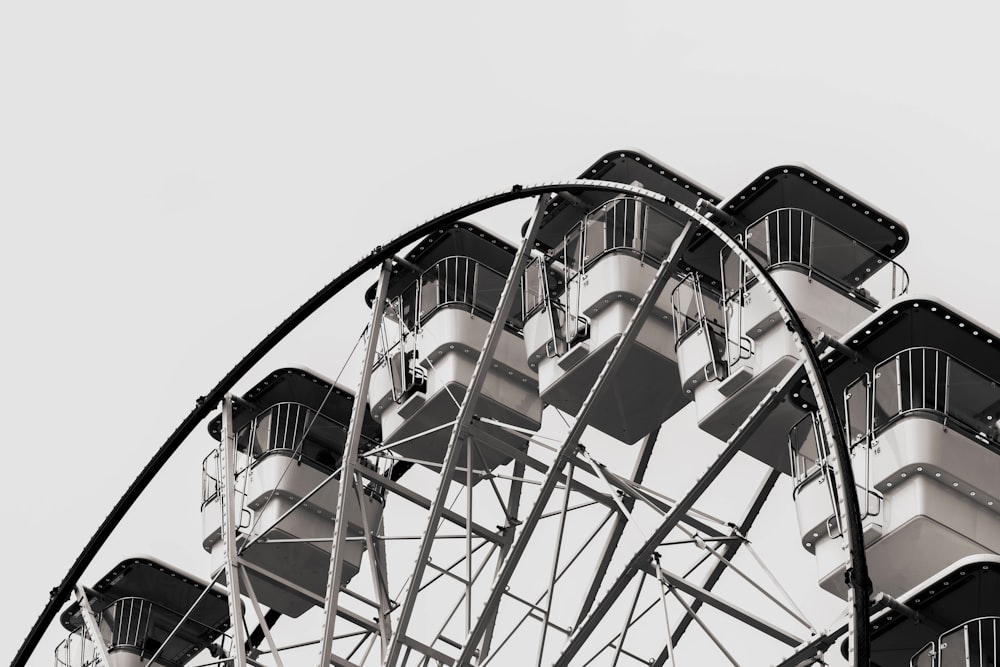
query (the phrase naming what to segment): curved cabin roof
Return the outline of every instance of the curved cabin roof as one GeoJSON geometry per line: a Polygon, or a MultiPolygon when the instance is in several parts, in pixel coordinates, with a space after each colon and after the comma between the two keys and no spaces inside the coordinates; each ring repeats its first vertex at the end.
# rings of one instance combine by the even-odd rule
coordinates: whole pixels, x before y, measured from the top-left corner
{"type": "MultiPolygon", "coordinates": [[[[678,171],[663,164],[645,153],[635,150],[617,150],[605,154],[580,174],[579,179],[604,180],[629,184],[638,183],[644,188],[655,191],[694,209],[699,199],[704,199],[715,205],[722,199],[719,195],[678,171]]],[[[552,199],[545,211],[536,244],[541,250],[549,250],[559,245],[568,231],[586,215],[609,199],[608,193],[596,193],[589,195],[558,195],[552,199]]],[[[666,204],[661,211],[682,226],[686,221],[686,217],[666,204]]],[[[526,232],[527,222],[522,228],[522,235],[526,232]]]]}
{"type": "MultiPolygon", "coordinates": [[[[209,583],[150,556],[138,556],[122,561],[86,592],[95,614],[99,614],[104,607],[120,599],[134,597],[145,599],[176,614],[150,624],[146,646],[158,646],[181,618],[194,604],[209,585],[209,583]]],[[[192,610],[188,620],[170,641],[157,660],[166,664],[182,665],[218,639],[229,627],[229,614],[226,589],[216,584],[192,610]]],[[[59,621],[68,631],[75,631],[84,625],[78,602],[74,602],[62,614],[59,621]]]]}
{"type": "MultiPolygon", "coordinates": [[[[830,348],[821,356],[821,364],[834,396],[840,396],[852,382],[878,364],[897,353],[912,347],[938,348],[955,359],[994,379],[1000,379],[1000,334],[992,330],[936,298],[922,295],[908,295],[890,303],[867,319],[840,339],[847,347],[859,353],[856,361],[840,350],[830,348]]],[[[802,397],[811,405],[816,405],[810,390],[805,390],[802,397]]]]}
{"type": "MultiPolygon", "coordinates": [[[[899,601],[923,616],[922,622],[917,622],[891,608],[880,610],[872,619],[871,641],[873,666],[878,667],[909,664],[910,658],[929,642],[937,640],[940,635],[967,622],[973,618],[1000,615],[1000,558],[991,554],[980,554],[959,560],[914,588],[898,597],[899,601]]],[[[841,654],[847,658],[847,641],[841,643],[841,654]]],[[[963,649],[958,658],[960,664],[966,664],[963,649]]]]}
{"type": "MultiPolygon", "coordinates": [[[[339,456],[343,453],[343,447],[355,398],[351,390],[322,376],[311,370],[300,367],[287,367],[273,371],[255,385],[243,396],[233,402],[234,429],[238,432],[260,413],[279,403],[298,403],[318,411],[328,419],[315,421],[311,426],[311,440],[323,445],[339,456]]],[[[372,444],[381,442],[381,426],[371,416],[370,410],[366,410],[360,452],[371,448],[372,444]]],[[[210,422],[207,429],[213,438],[220,440],[222,415],[218,414],[210,422]]]]}
{"type": "MultiPolygon", "coordinates": [[[[736,228],[731,230],[734,234],[741,233],[749,226],[772,211],[785,208],[802,209],[818,217],[850,238],[857,240],[889,259],[896,259],[909,243],[909,235],[904,225],[884,211],[872,205],[808,166],[793,163],[770,168],[720,205],[721,209],[735,218],[736,228]]],[[[718,278],[721,241],[708,234],[693,242],[681,265],[696,270],[714,278],[718,278]]]]}
{"type": "MultiPolygon", "coordinates": [[[[387,297],[392,298],[398,295],[418,278],[419,274],[435,265],[438,261],[453,256],[468,257],[496,271],[504,276],[508,274],[512,265],[516,249],[506,241],[471,222],[464,221],[433,233],[424,239],[405,256],[406,263],[393,262],[387,297]]],[[[371,286],[365,293],[366,303],[371,306],[375,296],[377,283],[371,286]]]]}
{"type": "Polygon", "coordinates": [[[724,203],[722,209],[748,226],[771,211],[781,208],[801,208],[821,218],[849,236],[862,242],[887,257],[896,258],[910,242],[908,232],[901,222],[807,166],[793,163],[774,167],[766,171],[724,203]]]}

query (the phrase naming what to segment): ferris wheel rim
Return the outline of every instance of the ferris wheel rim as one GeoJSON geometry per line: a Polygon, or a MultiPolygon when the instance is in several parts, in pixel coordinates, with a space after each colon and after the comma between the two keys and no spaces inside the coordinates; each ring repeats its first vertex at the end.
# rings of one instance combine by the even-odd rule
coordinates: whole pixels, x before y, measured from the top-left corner
{"type": "Polygon", "coordinates": [[[590,191],[617,192],[661,202],[670,201],[665,195],[641,187],[610,181],[583,179],[569,179],[529,185],[516,184],[508,190],[493,193],[451,209],[424,222],[372,250],[369,254],[348,267],[290,314],[237,362],[210,391],[196,399],[196,405],[151,457],[95,531],[58,585],[50,590],[49,599],[15,654],[10,667],[24,667],[36,649],[45,631],[55,618],[60,607],[67,601],[79,579],[121,521],[155,477],[198,424],[208,416],[229,390],[271,350],[304,321],[326,303],[367,272],[426,235],[455,223],[466,217],[513,201],[563,192],[576,193],[590,191]]]}

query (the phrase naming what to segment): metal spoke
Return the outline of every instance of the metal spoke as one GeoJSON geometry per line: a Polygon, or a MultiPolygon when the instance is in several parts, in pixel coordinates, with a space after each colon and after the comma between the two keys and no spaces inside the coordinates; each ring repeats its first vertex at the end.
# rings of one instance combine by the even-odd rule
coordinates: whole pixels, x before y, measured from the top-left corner
{"type": "Polygon", "coordinates": [[[674,529],[681,518],[708,489],[741,449],[754,430],[778,404],[786,387],[790,384],[798,369],[794,366],[779,384],[773,388],[736,431],[720,454],[684,497],[666,515],[659,526],[629,562],[609,589],[584,620],[577,627],[556,663],[557,667],[567,667],[581,647],[583,642],[594,630],[598,623],[637,572],[646,567],[660,542],[674,529]]]}
{"type": "Polygon", "coordinates": [[[257,598],[249,577],[244,568],[238,566],[238,570],[243,585],[249,598],[255,614],[269,648],[270,652],[274,657],[277,667],[284,667],[277,646],[274,641],[269,626],[261,609],[257,598]]]}
{"type": "Polygon", "coordinates": [[[567,481],[565,489],[556,540],[547,592],[546,606],[544,612],[537,656],[537,666],[541,667],[554,592],[565,527],[574,470],[573,464],[568,462],[567,481]]]}
{"type": "MultiPolygon", "coordinates": [[[[560,449],[535,502],[519,538],[508,555],[503,568],[494,583],[494,589],[486,603],[484,614],[492,614],[499,604],[502,591],[509,582],[548,499],[554,489],[557,479],[556,472],[574,451],[587,424],[590,411],[612,375],[620,365],[624,357],[623,351],[631,346],[637,338],[641,327],[673,273],[680,255],[680,250],[686,247],[694,232],[694,225],[689,222],[673,245],[668,255],[659,266],[655,275],[622,333],[580,408],[576,420],[560,449]]],[[[475,648],[485,628],[477,622],[458,659],[459,663],[470,662],[475,648]]]]}
{"type": "MultiPolygon", "coordinates": [[[[361,376],[352,409],[341,467],[341,473],[334,527],[334,540],[331,551],[324,604],[325,616],[322,633],[319,667],[325,667],[330,661],[332,653],[332,640],[336,621],[344,558],[344,542],[347,532],[347,507],[351,492],[351,488],[355,481],[354,474],[367,406],[366,400],[376,351],[377,339],[375,333],[380,329],[392,266],[391,261],[387,260],[383,263],[378,283],[376,300],[373,304],[371,321],[368,328],[370,333],[363,361],[361,376]]],[[[367,525],[362,529],[367,531],[367,525]]]]}
{"type": "MultiPolygon", "coordinates": [[[[405,633],[416,602],[416,597],[433,541],[432,533],[440,516],[451,475],[456,463],[459,444],[465,441],[473,416],[473,408],[486,381],[488,363],[494,356],[498,346],[500,336],[514,301],[515,287],[524,271],[528,255],[534,244],[549,197],[539,197],[532,220],[514,260],[502,290],[498,305],[489,327],[483,347],[475,365],[469,385],[458,411],[456,422],[449,440],[439,478],[436,496],[428,517],[426,531],[419,550],[410,588],[405,596],[386,660],[386,665],[393,665],[398,657],[401,645],[399,638],[405,633]]],[[[471,656],[466,656],[457,662],[468,661],[471,656]]]]}

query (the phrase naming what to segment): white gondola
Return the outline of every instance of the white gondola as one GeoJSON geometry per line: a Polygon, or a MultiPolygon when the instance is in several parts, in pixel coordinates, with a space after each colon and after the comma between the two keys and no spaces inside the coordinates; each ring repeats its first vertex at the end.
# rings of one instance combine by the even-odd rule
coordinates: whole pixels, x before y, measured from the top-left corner
{"type": "MultiPolygon", "coordinates": [[[[368,395],[374,418],[380,422],[385,441],[396,455],[434,469],[443,462],[453,423],[470,381],[514,257],[513,249],[500,239],[466,222],[428,237],[393,270],[378,355],[368,395]]],[[[512,460],[507,448],[524,449],[529,434],[540,428],[542,408],[536,374],[528,365],[523,354],[521,307],[517,303],[499,335],[499,344],[475,407],[476,420],[460,447],[455,480],[466,483],[468,463],[472,464],[471,482],[475,485],[486,473],[512,460]]]]}
{"type": "MultiPolygon", "coordinates": [[[[909,299],[894,303],[846,337],[846,344],[862,352],[857,361],[829,355],[831,387],[843,396],[846,427],[862,506],[870,577],[877,590],[897,596],[960,559],[977,554],[1000,554],[1000,387],[1000,336],[936,300],[909,299]]],[[[837,538],[840,529],[831,506],[831,488],[825,473],[826,446],[807,422],[794,431],[790,443],[796,478],[795,500],[803,546],[816,555],[820,584],[832,592],[845,595],[843,559],[837,538]]]]}
{"type": "MultiPolygon", "coordinates": [[[[736,221],[732,231],[737,241],[760,263],[788,299],[813,337],[823,333],[836,339],[875,311],[879,305],[907,291],[907,275],[894,260],[909,239],[901,224],[805,167],[777,167],[764,174],[721,207],[736,221]]],[[[681,324],[677,353],[682,385],[695,400],[700,428],[726,441],[765,395],[798,362],[798,352],[765,285],[755,279],[728,248],[720,247],[713,261],[707,245],[690,278],[674,290],[675,319],[681,324]]],[[[787,471],[787,457],[780,443],[790,427],[803,414],[793,401],[783,406],[745,450],[773,467],[787,471]]]]}
{"type": "MultiPolygon", "coordinates": [[[[538,239],[545,256],[536,257],[527,269],[524,284],[526,321],[523,333],[530,366],[538,371],[541,399],[566,413],[576,414],[618,340],[657,269],[688,219],[669,204],[657,206],[633,197],[619,196],[594,206],[578,198],[561,200],[546,213],[538,239]]],[[[679,388],[668,286],[640,330],[636,343],[626,352],[618,371],[593,407],[588,424],[626,444],[636,443],[683,407],[690,399],[679,388]]],[[[586,177],[616,180],[652,188],[693,207],[701,197],[713,202],[718,198],[705,188],[636,152],[609,153],[582,175],[586,177]]]]}
{"type": "Polygon", "coordinates": [[[103,663],[101,652],[106,651],[111,667],[181,667],[206,648],[219,656],[223,634],[229,627],[229,611],[225,589],[216,585],[206,592],[208,583],[151,557],[139,556],[124,560],[86,592],[86,609],[79,600],[63,611],[60,621],[70,633],[55,651],[55,667],[89,667],[103,663]],[[98,638],[90,631],[95,628],[99,634],[98,638]]]}
{"type": "MultiPolygon", "coordinates": [[[[239,463],[235,478],[241,508],[238,541],[257,538],[256,542],[242,552],[241,558],[251,565],[250,581],[261,603],[284,614],[297,617],[317,603],[299,588],[322,597],[326,588],[340,479],[332,479],[313,495],[308,495],[340,466],[354,397],[350,391],[305,369],[285,368],[271,374],[235,403],[234,416],[239,463]]],[[[212,554],[212,574],[225,568],[221,518],[219,449],[215,450],[204,460],[202,510],[203,548],[212,554]]],[[[350,495],[346,515],[349,535],[356,537],[379,529],[384,501],[378,489],[364,488],[350,495]]],[[[342,584],[346,584],[359,571],[366,542],[358,539],[345,542],[342,584]]],[[[380,443],[379,427],[368,414],[362,432],[361,453],[380,443]]],[[[218,439],[221,431],[221,417],[210,423],[210,432],[218,439]]],[[[358,464],[368,465],[363,457],[358,464]]]]}

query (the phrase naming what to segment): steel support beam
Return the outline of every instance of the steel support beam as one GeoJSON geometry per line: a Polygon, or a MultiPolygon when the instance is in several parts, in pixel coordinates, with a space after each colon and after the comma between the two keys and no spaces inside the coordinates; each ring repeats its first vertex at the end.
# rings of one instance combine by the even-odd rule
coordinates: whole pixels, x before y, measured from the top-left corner
{"type": "Polygon", "coordinates": [[[105,667],[112,667],[108,649],[101,633],[98,621],[92,609],[85,591],[82,586],[76,585],[76,594],[79,605],[81,615],[83,619],[85,628],[97,650],[101,660],[105,667]]]}
{"type": "Polygon", "coordinates": [[[855,667],[867,667],[870,660],[870,622],[872,585],[869,578],[863,531],[862,516],[855,478],[842,422],[806,327],[788,299],[756,258],[712,221],[686,206],[675,201],[674,207],[699,221],[704,228],[719,238],[764,287],[788,329],[816,400],[817,411],[830,452],[829,456],[837,488],[838,515],[842,517],[846,528],[842,533],[844,546],[847,553],[846,576],[848,587],[848,602],[852,610],[848,641],[848,662],[855,667]]]}
{"type": "MultiPolygon", "coordinates": [[[[605,577],[609,565],[623,534],[628,519],[622,513],[617,513],[603,549],[601,558],[598,564],[589,588],[585,596],[579,612],[576,624],[582,622],[596,598],[605,577]]],[[[630,479],[637,484],[641,484],[659,432],[659,426],[646,437],[637,456],[630,479]]],[[[635,502],[635,496],[627,495],[620,500],[629,512],[633,509],[635,502]]],[[[621,643],[625,643],[623,634],[621,643]]]]}
{"type": "Polygon", "coordinates": [[[578,623],[563,652],[555,663],[556,667],[567,667],[603,617],[622,593],[636,573],[646,568],[660,544],[730,463],[756,429],[775,408],[798,370],[796,365],[777,386],[772,389],[736,431],[716,459],[682,499],[665,515],[658,527],[631,559],[582,623],[578,623]]]}
{"type": "Polygon", "coordinates": [[[223,400],[221,445],[223,470],[222,474],[223,482],[220,494],[222,515],[222,536],[224,541],[225,559],[224,567],[229,591],[227,598],[229,610],[233,644],[233,667],[246,667],[246,641],[240,596],[240,585],[236,536],[236,481],[235,476],[236,436],[234,428],[232,395],[227,393],[223,400]]]}
{"type": "Polygon", "coordinates": [[[684,577],[671,573],[654,563],[642,569],[651,576],[657,577],[657,571],[670,586],[695,598],[727,614],[751,627],[792,647],[796,647],[802,645],[802,639],[795,636],[778,627],[773,625],[751,613],[724,600],[703,587],[688,581],[684,577]]]}
{"type": "Polygon", "coordinates": [[[258,619],[259,627],[262,632],[267,643],[269,650],[275,661],[277,667],[284,667],[279,651],[270,631],[270,627],[260,606],[249,577],[244,568],[237,568],[242,578],[241,582],[244,586],[251,603],[254,612],[258,619]]]}
{"type": "MultiPolygon", "coordinates": [[[[356,468],[356,473],[373,482],[382,486],[389,491],[425,509],[430,509],[433,504],[431,500],[401,484],[364,466],[356,468]]],[[[504,537],[492,530],[476,522],[468,521],[473,533],[477,536],[499,545],[504,544],[504,537]]],[[[466,517],[444,507],[441,511],[441,517],[450,522],[465,529],[467,521],[466,517]]]]}
{"type": "MultiPolygon", "coordinates": [[[[497,573],[501,568],[506,556],[516,537],[516,526],[520,523],[517,518],[520,508],[520,503],[523,484],[520,480],[525,474],[525,464],[521,461],[514,461],[513,478],[508,494],[507,511],[507,520],[502,532],[505,542],[500,548],[497,564],[497,573]]],[[[488,655],[492,644],[495,628],[496,614],[493,618],[485,620],[487,627],[482,644],[482,655],[488,655]]]]}
{"type": "Polygon", "coordinates": [[[399,640],[406,632],[433,543],[433,535],[445,504],[452,473],[456,466],[460,445],[465,441],[474,416],[474,408],[487,379],[491,362],[499,345],[500,338],[514,302],[519,292],[520,280],[536,238],[549,200],[549,196],[539,196],[533,216],[523,240],[516,254],[500,295],[499,302],[491,322],[481,351],[461,403],[445,454],[434,502],[430,510],[414,569],[410,586],[406,592],[386,658],[385,665],[395,665],[402,645],[399,640]]]}
{"type": "Polygon", "coordinates": [[[211,413],[226,394],[279,343],[315,312],[359,278],[411,244],[438,230],[444,229],[470,216],[502,204],[543,195],[566,192],[578,194],[592,191],[633,195],[660,202],[666,202],[664,195],[639,187],[615,182],[585,179],[573,179],[565,181],[528,185],[515,185],[507,190],[485,196],[452,209],[421,224],[381,245],[337,276],[296,309],[256,345],[213,387],[203,396],[197,399],[195,407],[180,423],[149,460],[102,522],[58,585],[52,589],[48,600],[14,657],[10,667],[24,667],[48,627],[72,592],[79,578],[129,510],[185,440],[211,413]]]}
{"type": "MultiPolygon", "coordinates": [[[[383,264],[378,280],[376,297],[373,303],[368,340],[362,364],[361,377],[353,405],[341,466],[341,472],[334,526],[333,537],[324,607],[325,615],[320,650],[319,667],[325,667],[330,663],[343,567],[344,542],[347,532],[347,505],[352,495],[355,482],[354,474],[367,406],[367,398],[379,334],[381,328],[392,265],[387,259],[383,264]]],[[[361,498],[362,507],[365,501],[361,498]]]]}
{"type": "Polygon", "coordinates": [[[658,298],[675,271],[679,258],[693,236],[695,227],[694,223],[688,222],[659,266],[653,279],[645,292],[580,408],[575,421],[561,446],[541,488],[520,535],[508,555],[478,621],[471,632],[458,659],[458,664],[468,664],[485,629],[481,620],[496,611],[504,590],[509,583],[529,541],[548,500],[556,486],[560,469],[572,456],[587,425],[591,411],[610,378],[620,366],[624,358],[624,352],[633,345],[646,318],[652,311],[658,298]]]}
{"type": "MultiPolygon", "coordinates": [[[[775,470],[771,470],[760,486],[753,501],[740,524],[734,531],[738,536],[742,537],[746,535],[752,527],[781,474],[775,470]]],[[[693,620],[693,616],[704,603],[700,600],[696,600],[692,603],[690,612],[684,616],[674,632],[673,640],[674,646],[678,644],[687,628],[693,620]]],[[[707,590],[711,591],[727,568],[723,562],[717,562],[701,586],[707,590]]],[[[744,542],[741,538],[726,543],[722,549],[722,556],[727,560],[732,560],[744,542]]],[[[654,667],[662,667],[667,656],[665,651],[654,661],[654,667]]]]}
{"type": "MultiPolygon", "coordinates": [[[[244,569],[256,571],[277,583],[294,591],[305,598],[312,600],[318,606],[324,604],[325,598],[295,583],[274,574],[246,560],[240,559],[239,563],[244,569]]],[[[410,637],[401,638],[405,645],[446,665],[455,664],[450,656],[410,637]]],[[[376,621],[344,607],[340,607],[337,612],[341,617],[368,632],[377,633],[379,627],[376,621]]],[[[336,656],[332,656],[331,662],[337,660],[336,656]]]]}
{"type": "MultiPolygon", "coordinates": [[[[488,441],[490,447],[539,472],[549,474],[550,466],[530,456],[526,453],[486,433],[481,433],[480,438],[488,441]]],[[[610,495],[597,490],[574,478],[572,490],[611,509],[618,509],[617,500],[610,495]]],[[[625,498],[636,498],[636,491],[619,476],[609,470],[605,470],[607,481],[614,489],[623,493],[625,498]]],[[[712,526],[688,514],[681,521],[711,537],[724,537],[725,535],[712,526]]],[[[653,506],[663,514],[671,510],[671,505],[658,498],[643,494],[643,501],[653,506]]],[[[577,467],[585,469],[590,466],[574,452],[570,458],[577,467]]],[[[556,472],[556,484],[565,484],[567,481],[565,473],[556,472]]]]}

